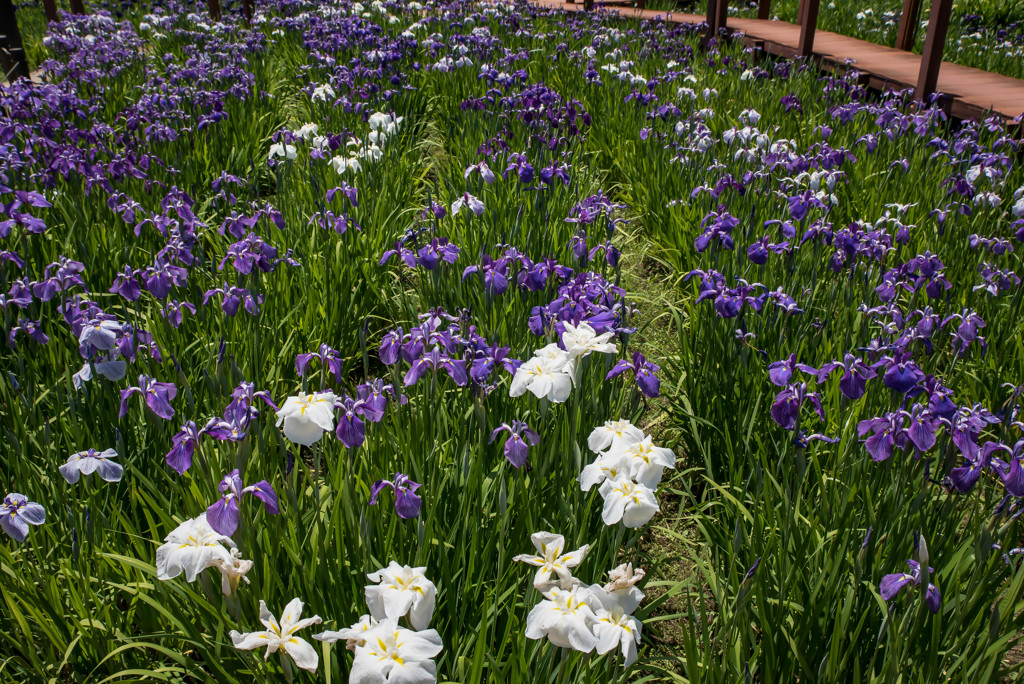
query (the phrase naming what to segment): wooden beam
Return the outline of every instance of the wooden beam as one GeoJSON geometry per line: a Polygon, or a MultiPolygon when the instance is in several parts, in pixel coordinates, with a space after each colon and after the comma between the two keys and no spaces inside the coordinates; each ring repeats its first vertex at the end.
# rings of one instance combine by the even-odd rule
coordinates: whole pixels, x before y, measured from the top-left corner
{"type": "Polygon", "coordinates": [[[208,10],[210,15],[213,20],[219,20],[221,17],[221,10],[219,0],[207,0],[208,4],[208,10]]]}
{"type": "Polygon", "coordinates": [[[720,30],[726,27],[727,23],[728,9],[728,0],[708,0],[707,21],[710,33],[713,37],[717,37],[720,30]]]}
{"type": "Polygon", "coordinates": [[[771,19],[770,15],[771,5],[772,0],[759,0],[758,11],[757,19],[766,20],[771,19]]]}
{"type": "Polygon", "coordinates": [[[813,46],[816,29],[820,0],[802,0],[801,7],[801,29],[798,47],[798,54],[803,57],[810,57],[813,53],[813,46]]]}
{"type": "Polygon", "coordinates": [[[2,53],[0,53],[0,62],[7,78],[12,82],[19,78],[30,78],[30,72],[17,21],[16,12],[12,0],[0,0],[0,31],[3,35],[2,53]]]}
{"type": "Polygon", "coordinates": [[[57,9],[54,0],[42,0],[45,14],[47,22],[50,23],[58,21],[57,9]]]}
{"type": "Polygon", "coordinates": [[[69,0],[70,9],[71,13],[80,15],[84,15],[86,13],[83,4],[83,0],[69,0]]]}
{"type": "Polygon", "coordinates": [[[247,21],[251,21],[253,17],[254,13],[253,6],[253,0],[242,0],[243,14],[247,21]]]}
{"type": "Polygon", "coordinates": [[[895,47],[898,49],[906,51],[912,51],[916,38],[916,34],[918,29],[921,6],[921,0],[904,0],[903,6],[898,27],[897,37],[895,47]]]}
{"type": "Polygon", "coordinates": [[[929,20],[915,95],[915,100],[924,101],[935,92],[949,25],[953,0],[932,0],[929,20]]]}

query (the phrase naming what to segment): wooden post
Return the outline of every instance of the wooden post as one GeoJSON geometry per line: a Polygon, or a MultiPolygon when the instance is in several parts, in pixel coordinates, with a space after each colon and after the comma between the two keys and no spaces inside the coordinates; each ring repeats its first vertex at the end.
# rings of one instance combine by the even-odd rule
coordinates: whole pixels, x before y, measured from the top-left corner
{"type": "Polygon", "coordinates": [[[253,8],[253,0],[243,0],[242,4],[243,8],[243,14],[247,21],[251,21],[253,17],[254,13],[253,8]]]}
{"type": "Polygon", "coordinates": [[[931,10],[921,62],[919,76],[915,93],[915,99],[922,102],[935,92],[951,15],[953,0],[932,0],[931,10]]]}
{"type": "Polygon", "coordinates": [[[58,21],[57,9],[54,0],[43,0],[43,5],[46,18],[48,23],[54,22],[58,21]]]}
{"type": "Polygon", "coordinates": [[[30,72],[17,21],[16,12],[12,0],[0,0],[0,31],[3,35],[3,44],[0,48],[0,60],[5,74],[11,82],[19,78],[30,78],[30,72]]]}
{"type": "Polygon", "coordinates": [[[728,0],[708,0],[707,21],[710,35],[714,37],[718,36],[719,31],[727,26],[728,6],[728,0]]]}
{"type": "Polygon", "coordinates": [[[921,0],[904,0],[903,6],[898,27],[898,33],[895,46],[898,49],[906,51],[912,51],[915,42],[919,21],[921,5],[921,0]]]}
{"type": "Polygon", "coordinates": [[[803,57],[810,57],[813,53],[813,46],[820,0],[803,0],[801,4],[802,12],[801,29],[798,47],[798,54],[803,57]]]}
{"type": "Polygon", "coordinates": [[[218,21],[221,16],[221,12],[219,0],[208,0],[208,10],[210,15],[213,20],[218,21]]]}
{"type": "Polygon", "coordinates": [[[771,0],[760,0],[758,8],[758,14],[757,18],[762,20],[766,20],[770,19],[771,0]]]}
{"type": "Polygon", "coordinates": [[[70,9],[71,13],[81,15],[85,14],[85,8],[84,10],[83,0],[69,0],[70,9]]]}

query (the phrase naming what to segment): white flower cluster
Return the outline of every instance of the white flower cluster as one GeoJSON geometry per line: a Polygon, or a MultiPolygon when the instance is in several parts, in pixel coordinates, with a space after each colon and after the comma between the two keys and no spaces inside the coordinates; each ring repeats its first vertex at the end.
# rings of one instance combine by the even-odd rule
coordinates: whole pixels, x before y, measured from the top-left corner
{"type": "MultiPolygon", "coordinates": [[[[399,132],[404,117],[375,111],[368,119],[370,130],[364,141],[354,138],[347,141],[348,150],[346,154],[339,154],[330,159],[331,166],[339,175],[348,170],[359,172],[365,162],[376,163],[383,155],[383,147],[386,141],[399,132]]],[[[325,153],[330,150],[328,137],[319,135],[319,126],[314,123],[306,123],[291,132],[295,139],[301,139],[310,143],[313,148],[325,153]]],[[[297,158],[298,152],[296,145],[285,142],[271,144],[268,154],[268,161],[285,160],[293,160],[297,158]]],[[[310,97],[313,102],[329,102],[337,94],[329,84],[315,86],[310,97]]]]}
{"type": "Polygon", "coordinates": [[[675,455],[670,449],[654,446],[652,437],[627,421],[609,421],[595,429],[588,438],[588,447],[599,456],[581,471],[579,481],[582,491],[588,491],[597,484],[604,503],[602,517],[606,525],[615,525],[621,521],[627,528],[637,528],[647,523],[659,509],[656,492],[666,468],[675,469],[675,455]]]}
{"type": "Polygon", "coordinates": [[[531,639],[546,638],[557,647],[574,649],[586,653],[596,650],[601,655],[620,648],[628,668],[637,658],[637,647],[641,640],[642,624],[632,614],[645,596],[635,585],[644,578],[644,571],[625,564],[609,572],[609,584],[585,585],[571,574],[570,569],[580,564],[585,556],[589,546],[564,554],[564,536],[547,532],[537,532],[531,538],[539,556],[519,555],[514,560],[539,567],[533,585],[541,590],[544,600],[535,605],[528,616],[525,636],[531,639]],[[552,574],[557,575],[557,581],[552,580],[552,574]]]}
{"type": "Polygon", "coordinates": [[[350,149],[348,155],[339,155],[332,157],[330,164],[339,175],[350,169],[354,172],[360,171],[364,162],[377,162],[383,155],[382,148],[387,140],[399,131],[404,117],[397,117],[393,114],[387,114],[380,112],[376,112],[368,118],[370,130],[365,142],[355,139],[350,139],[347,144],[350,149]]]}
{"type": "Polygon", "coordinates": [[[515,373],[510,388],[510,397],[519,397],[528,390],[538,398],[545,398],[557,404],[566,401],[577,378],[578,360],[594,352],[614,354],[618,351],[616,345],[610,341],[615,333],[607,332],[599,335],[588,323],[583,322],[576,326],[565,322],[561,348],[555,342],[535,351],[534,357],[522,363],[515,373]]]}
{"type": "Polygon", "coordinates": [[[433,660],[443,649],[441,637],[435,629],[428,629],[435,605],[436,586],[424,576],[424,567],[401,566],[392,561],[389,566],[367,576],[373,584],[366,586],[365,595],[370,614],[361,616],[358,622],[347,629],[324,632],[313,637],[328,644],[344,640],[348,649],[354,651],[355,656],[349,679],[350,684],[364,684],[386,682],[409,684],[431,684],[436,682],[436,665],[433,660]],[[397,623],[404,617],[412,629],[401,627],[397,623]]]}

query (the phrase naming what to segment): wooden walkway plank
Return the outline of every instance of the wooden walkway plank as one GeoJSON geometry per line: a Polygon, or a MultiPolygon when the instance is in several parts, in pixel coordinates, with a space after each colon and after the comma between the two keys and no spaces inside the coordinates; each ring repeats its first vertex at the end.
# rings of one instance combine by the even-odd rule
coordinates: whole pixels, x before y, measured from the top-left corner
{"type": "MultiPolygon", "coordinates": [[[[1024,113],[1024,81],[1006,76],[949,62],[941,62],[935,89],[951,99],[950,106],[953,115],[978,118],[990,110],[1010,121],[1024,113]]],[[[888,84],[895,87],[914,89],[918,84],[922,57],[914,53],[879,45],[840,34],[819,30],[814,33],[813,54],[827,67],[840,67],[848,63],[871,79],[872,84],[888,84]]],[[[800,45],[801,27],[784,22],[749,18],[729,18],[727,27],[739,33],[749,43],[765,44],[766,51],[787,56],[797,56],[800,45]]],[[[623,8],[616,10],[621,17],[698,25],[706,22],[706,15],[623,8]]],[[[582,11],[582,5],[567,4],[561,0],[531,0],[535,4],[549,8],[559,8],[569,11],[582,11]]]]}

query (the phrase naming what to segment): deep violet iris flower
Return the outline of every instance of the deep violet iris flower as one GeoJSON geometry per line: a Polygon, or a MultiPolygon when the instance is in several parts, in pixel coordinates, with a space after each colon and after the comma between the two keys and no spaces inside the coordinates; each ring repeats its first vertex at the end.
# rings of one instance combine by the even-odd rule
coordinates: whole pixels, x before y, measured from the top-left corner
{"type": "Polygon", "coordinates": [[[504,453],[509,462],[517,468],[522,468],[527,460],[530,446],[538,445],[541,437],[523,421],[514,420],[511,426],[504,422],[491,433],[489,443],[493,443],[500,432],[508,432],[509,436],[505,442],[504,453]]]}
{"type": "Polygon", "coordinates": [[[660,380],[656,374],[660,369],[658,365],[648,361],[642,353],[634,351],[631,362],[625,359],[619,360],[606,376],[606,381],[627,371],[632,371],[641,393],[649,398],[657,398],[660,394],[660,380]]]}
{"type": "Polygon", "coordinates": [[[403,519],[410,519],[418,516],[422,503],[421,499],[415,492],[422,484],[414,482],[406,475],[399,472],[395,474],[393,481],[389,480],[379,480],[372,485],[369,505],[376,505],[379,493],[386,487],[390,487],[395,491],[396,499],[395,505],[396,513],[403,519]]]}
{"type": "MultiPolygon", "coordinates": [[[[910,585],[919,586],[921,582],[920,571],[920,564],[913,560],[906,560],[910,573],[900,573],[885,575],[881,581],[879,588],[882,598],[887,601],[891,600],[904,588],[910,585]]],[[[933,584],[929,583],[926,595],[926,600],[929,610],[934,614],[938,612],[941,602],[941,598],[938,588],[933,584]]],[[[930,567],[929,572],[933,571],[930,567]]]]}
{"type": "Polygon", "coordinates": [[[215,532],[229,537],[238,527],[240,510],[239,503],[245,494],[252,494],[263,502],[265,511],[269,514],[276,514],[280,512],[276,493],[270,484],[264,479],[245,488],[237,468],[225,476],[221,481],[218,488],[223,495],[221,499],[207,509],[207,520],[215,532]]]}

